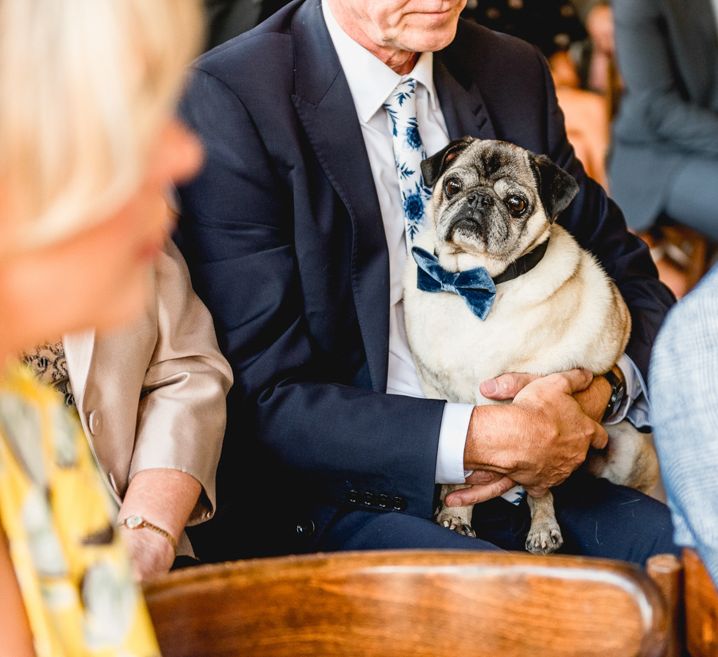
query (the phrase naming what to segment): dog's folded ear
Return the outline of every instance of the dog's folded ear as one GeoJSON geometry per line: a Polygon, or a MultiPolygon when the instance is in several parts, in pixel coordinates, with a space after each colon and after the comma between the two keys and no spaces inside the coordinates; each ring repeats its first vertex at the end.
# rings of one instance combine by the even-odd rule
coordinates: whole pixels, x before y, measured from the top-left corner
{"type": "Polygon", "coordinates": [[[568,206],[578,193],[579,187],[574,177],[554,163],[544,155],[531,155],[530,159],[533,172],[537,182],[540,197],[546,213],[552,223],[559,215],[568,206]]]}
{"type": "Polygon", "coordinates": [[[462,138],[451,142],[441,150],[430,157],[421,162],[421,170],[425,185],[432,187],[443,173],[451,162],[472,143],[476,139],[466,136],[462,138]]]}

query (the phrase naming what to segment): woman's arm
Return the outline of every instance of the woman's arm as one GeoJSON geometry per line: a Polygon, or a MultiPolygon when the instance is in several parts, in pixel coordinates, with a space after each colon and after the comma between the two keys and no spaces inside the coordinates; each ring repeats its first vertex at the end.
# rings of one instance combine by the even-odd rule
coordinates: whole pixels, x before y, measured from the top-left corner
{"type": "MultiPolygon", "coordinates": [[[[167,532],[178,541],[197,502],[201,491],[201,485],[194,477],[181,471],[169,469],[149,469],[137,473],[131,481],[117,518],[123,520],[129,516],[138,515],[167,532]]],[[[121,531],[132,560],[135,576],[140,580],[150,579],[168,572],[175,558],[175,550],[170,541],[159,533],[148,528],[132,529],[122,527],[121,531]]]]}
{"type": "Polygon", "coordinates": [[[228,363],[219,351],[211,316],[193,290],[184,260],[174,244],[170,241],[156,263],[156,298],[157,334],[154,352],[146,368],[138,414],[135,442],[128,477],[133,482],[142,471],[171,469],[181,479],[182,474],[201,485],[201,495],[195,497],[196,506],[190,510],[188,524],[197,524],[212,517],[215,505],[215,478],[226,423],[226,394],[232,383],[232,374],[228,363]]]}
{"type": "Polygon", "coordinates": [[[8,550],[5,534],[0,525],[0,638],[0,657],[34,657],[32,636],[23,604],[22,598],[8,550]]]}

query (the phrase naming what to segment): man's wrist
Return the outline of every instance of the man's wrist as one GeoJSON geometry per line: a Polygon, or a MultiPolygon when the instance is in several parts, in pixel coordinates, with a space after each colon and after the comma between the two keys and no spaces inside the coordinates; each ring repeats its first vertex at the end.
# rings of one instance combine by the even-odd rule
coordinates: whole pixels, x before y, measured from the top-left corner
{"type": "Polygon", "coordinates": [[[510,432],[516,426],[516,418],[508,417],[515,414],[516,408],[506,404],[492,404],[473,407],[467,435],[464,453],[464,470],[490,470],[494,472],[507,473],[515,469],[515,455],[509,447],[511,440],[510,432]]]}
{"type": "Polygon", "coordinates": [[[573,395],[575,399],[581,407],[585,415],[593,419],[594,421],[599,422],[604,414],[611,395],[611,387],[607,379],[601,376],[595,376],[588,388],[573,395]]]}

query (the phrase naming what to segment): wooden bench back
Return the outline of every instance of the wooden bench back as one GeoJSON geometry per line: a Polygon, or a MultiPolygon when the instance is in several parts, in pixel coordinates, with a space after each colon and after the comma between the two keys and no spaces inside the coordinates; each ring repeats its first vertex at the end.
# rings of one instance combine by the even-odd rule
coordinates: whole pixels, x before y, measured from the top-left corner
{"type": "Polygon", "coordinates": [[[526,554],[458,552],[403,551],[325,554],[234,562],[179,571],[146,586],[146,597],[164,657],[329,657],[336,656],[391,657],[469,657],[481,655],[524,657],[539,655],[596,657],[663,656],[669,633],[663,598],[644,572],[622,563],[573,557],[538,557],[526,554]]]}
{"type": "Polygon", "coordinates": [[[718,657],[718,591],[697,554],[692,550],[684,550],[683,559],[685,594],[685,606],[686,646],[692,657],[718,657]]]}

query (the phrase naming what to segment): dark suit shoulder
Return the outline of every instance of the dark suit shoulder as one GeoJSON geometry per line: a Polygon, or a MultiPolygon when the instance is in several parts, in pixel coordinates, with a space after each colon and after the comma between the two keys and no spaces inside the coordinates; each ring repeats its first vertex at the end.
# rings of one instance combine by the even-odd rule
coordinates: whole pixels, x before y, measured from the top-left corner
{"type": "Polygon", "coordinates": [[[292,80],[293,40],[291,32],[291,25],[298,3],[292,3],[253,29],[237,36],[209,51],[196,60],[192,67],[218,79],[238,95],[248,92],[254,94],[285,88],[282,82],[292,80]]]}
{"type": "Polygon", "coordinates": [[[507,79],[519,78],[523,79],[537,75],[543,80],[541,61],[543,57],[535,46],[521,39],[505,34],[493,31],[472,21],[460,19],[455,40],[440,54],[448,67],[461,83],[468,87],[471,82],[478,82],[482,88],[487,87],[499,89],[506,88],[507,79]]]}
{"type": "Polygon", "coordinates": [[[467,53],[472,51],[486,57],[496,56],[500,59],[504,59],[508,53],[530,57],[535,57],[536,47],[527,41],[511,35],[492,30],[474,21],[461,18],[459,22],[456,37],[447,49],[453,49],[467,53]]]}
{"type": "Polygon", "coordinates": [[[516,143],[535,152],[547,153],[551,152],[549,128],[553,90],[549,71],[544,57],[536,47],[517,38],[490,30],[471,21],[460,20],[456,37],[452,44],[438,54],[438,58],[451,74],[474,98],[479,97],[490,119],[496,138],[516,143]]]}

